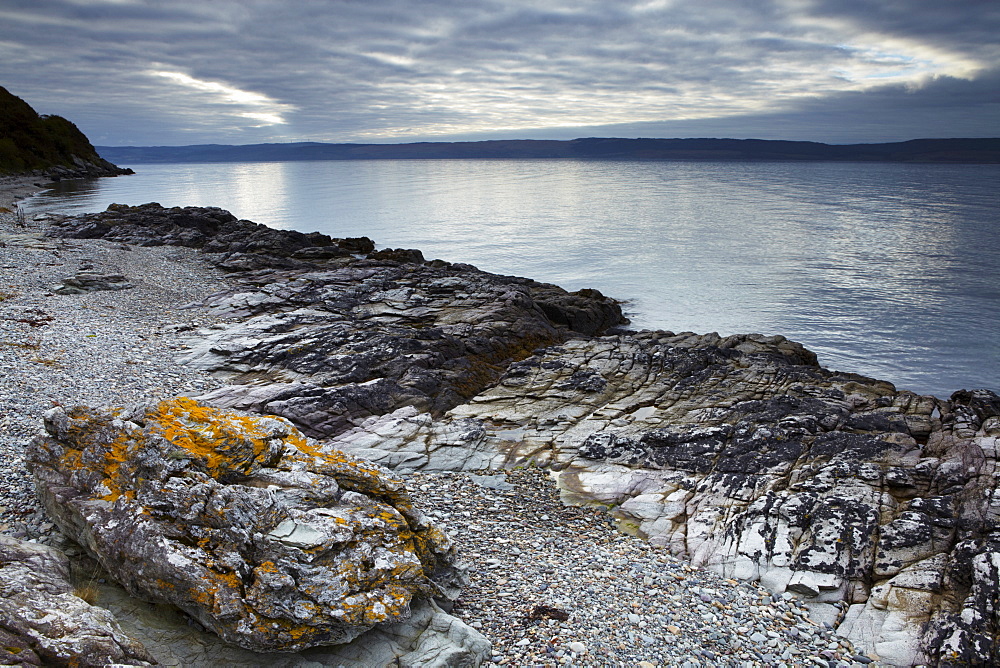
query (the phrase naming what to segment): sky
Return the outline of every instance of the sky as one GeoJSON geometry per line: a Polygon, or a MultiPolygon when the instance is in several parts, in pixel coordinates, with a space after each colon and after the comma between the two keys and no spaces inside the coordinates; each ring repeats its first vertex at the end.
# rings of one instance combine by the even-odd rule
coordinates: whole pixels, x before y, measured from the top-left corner
{"type": "Polygon", "coordinates": [[[77,124],[96,145],[240,144],[303,141],[371,143],[500,139],[569,139],[577,137],[722,137],[806,140],[840,143],[895,141],[927,137],[1000,137],[1000,0],[0,0],[0,84],[42,113],[64,116],[77,124]]]}

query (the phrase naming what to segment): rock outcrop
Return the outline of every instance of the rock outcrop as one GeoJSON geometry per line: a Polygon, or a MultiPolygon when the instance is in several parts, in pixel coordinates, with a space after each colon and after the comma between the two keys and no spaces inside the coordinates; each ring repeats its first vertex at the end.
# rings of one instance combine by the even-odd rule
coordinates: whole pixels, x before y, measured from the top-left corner
{"type": "Polygon", "coordinates": [[[405,407],[337,436],[334,445],[401,470],[469,470],[537,464],[551,469],[568,503],[606,505],[623,527],[726,576],[760,581],[774,592],[791,592],[809,603],[814,619],[838,626],[842,634],[894,665],[990,665],[999,648],[1000,545],[997,452],[1000,429],[1000,398],[987,391],[955,394],[949,402],[897,391],[888,383],[819,368],[812,353],[780,337],[675,335],[660,332],[566,342],[511,366],[499,383],[438,419],[405,407]]]}
{"type": "Polygon", "coordinates": [[[253,278],[253,284],[217,297],[212,305],[226,317],[242,316],[246,319],[194,341],[184,361],[230,378],[234,383],[204,398],[212,403],[287,417],[313,437],[330,437],[367,419],[408,405],[437,415],[467,400],[498,378],[509,363],[529,356],[536,348],[565,340],[577,328],[587,334],[600,332],[620,320],[619,306],[598,296],[568,294],[553,287],[468,269],[358,259],[335,270],[289,274],[272,272],[253,278]]]}
{"type": "Polygon", "coordinates": [[[624,322],[619,304],[590,289],[570,294],[558,287],[525,279],[482,272],[472,266],[425,260],[418,250],[376,250],[369,239],[333,239],[324,235],[275,230],[236,218],[221,209],[195,207],[166,209],[154,203],[136,207],[112,205],[107,211],[53,222],[49,235],[103,239],[147,245],[168,243],[199,248],[219,265],[236,272],[241,286],[216,297],[212,304],[220,315],[243,320],[196,341],[185,361],[230,378],[234,384],[206,398],[210,403],[287,417],[312,437],[327,437],[405,405],[438,415],[468,399],[498,378],[509,363],[528,357],[537,347],[559,343],[573,336],[600,334],[624,322]]]}
{"type": "Polygon", "coordinates": [[[59,284],[52,286],[52,291],[57,294],[69,295],[97,291],[110,291],[134,288],[134,286],[122,274],[106,274],[89,270],[77,272],[74,276],[65,278],[59,284]]]}
{"type": "Polygon", "coordinates": [[[165,208],[155,202],[138,206],[112,204],[103,212],[72,217],[53,217],[46,233],[50,237],[96,238],[142,246],[174,245],[202,249],[216,265],[231,271],[249,271],[267,268],[296,269],[313,268],[330,260],[374,251],[374,243],[368,238],[335,239],[320,233],[307,234],[291,230],[276,230],[251,221],[239,220],[229,212],[216,207],[179,207],[165,208]]]}
{"type": "Polygon", "coordinates": [[[230,643],[255,651],[290,651],[349,642],[366,631],[408,619],[413,599],[453,599],[463,578],[449,540],[412,506],[401,482],[378,467],[342,453],[319,450],[282,418],[250,417],[201,406],[190,399],[175,399],[131,410],[54,409],[46,415],[47,437],[39,437],[29,446],[28,461],[47,512],[66,535],[83,545],[132,595],[173,604],[230,643]]]}
{"type": "Polygon", "coordinates": [[[71,581],[69,561],[65,555],[53,548],[17,540],[0,535],[0,657],[0,665],[43,666],[147,666],[156,663],[142,645],[123,631],[111,613],[80,598],[71,581]]]}

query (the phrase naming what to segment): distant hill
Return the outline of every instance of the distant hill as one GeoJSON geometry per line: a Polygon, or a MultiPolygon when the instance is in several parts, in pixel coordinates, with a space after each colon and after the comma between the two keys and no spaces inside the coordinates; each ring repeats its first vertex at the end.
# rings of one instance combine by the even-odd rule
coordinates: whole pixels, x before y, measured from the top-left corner
{"type": "Polygon", "coordinates": [[[872,144],[832,145],[817,142],[721,139],[650,139],[584,138],[567,141],[539,140],[508,140],[469,142],[428,142],[401,144],[349,144],[309,143],[124,147],[99,147],[101,154],[114,161],[125,164],[196,162],[249,162],[323,160],[417,159],[551,159],[798,161],[858,161],[948,163],[1000,163],[1000,138],[954,139],[920,139],[903,142],[872,144]]]}
{"type": "Polygon", "coordinates": [[[54,179],[88,176],[110,176],[134,172],[122,169],[102,158],[84,134],[71,122],[62,117],[40,115],[23,100],[0,86],[0,174],[25,174],[32,173],[54,179]]]}

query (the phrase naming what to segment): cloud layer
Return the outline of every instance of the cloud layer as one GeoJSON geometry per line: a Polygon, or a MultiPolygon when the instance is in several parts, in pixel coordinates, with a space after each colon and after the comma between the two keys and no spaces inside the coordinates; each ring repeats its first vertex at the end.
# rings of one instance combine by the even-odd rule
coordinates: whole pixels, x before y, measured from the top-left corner
{"type": "Polygon", "coordinates": [[[655,0],[610,2],[595,0],[491,0],[470,3],[462,0],[302,0],[171,0],[7,0],[0,8],[6,36],[0,39],[0,83],[42,111],[72,118],[98,144],[247,143],[265,141],[396,141],[513,136],[562,138],[587,134],[635,136],[749,136],[837,141],[876,141],[925,136],[996,136],[1000,108],[995,63],[1000,63],[1000,9],[995,0],[939,2],[924,0],[655,0]]]}

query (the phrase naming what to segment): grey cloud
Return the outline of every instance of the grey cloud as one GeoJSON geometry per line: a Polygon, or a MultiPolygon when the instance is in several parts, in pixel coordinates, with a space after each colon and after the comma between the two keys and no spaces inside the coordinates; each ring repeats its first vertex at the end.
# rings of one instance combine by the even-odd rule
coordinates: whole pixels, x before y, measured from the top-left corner
{"type": "Polygon", "coordinates": [[[867,0],[814,0],[810,6],[811,15],[848,19],[859,27],[881,31],[892,35],[932,39],[935,43],[956,45],[962,48],[975,48],[984,44],[996,44],[997,31],[1000,26],[1000,5],[994,0],[882,0],[874,2],[867,0]]]}
{"type": "MultiPolygon", "coordinates": [[[[833,143],[862,143],[940,137],[996,137],[998,133],[997,120],[1000,116],[1000,70],[992,70],[974,82],[945,77],[931,82],[921,89],[912,90],[899,86],[888,86],[865,92],[843,94],[804,100],[781,111],[765,114],[751,114],[724,118],[564,128],[554,132],[540,131],[527,138],[568,139],[583,136],[682,137],[717,137],[805,140],[833,143]]],[[[462,139],[482,139],[470,136],[462,139]]]]}
{"type": "MultiPolygon", "coordinates": [[[[817,1],[810,5],[784,0],[670,2],[642,7],[644,3],[488,0],[474,3],[455,0],[401,1],[255,1],[89,2],[8,0],[0,9],[9,36],[0,46],[0,82],[41,110],[68,116],[102,143],[170,143],[437,138],[465,136],[563,134],[555,126],[620,129],[704,127],[733,128],[731,117],[753,118],[764,129],[768,118],[789,130],[788,115],[812,116],[837,124],[830,108],[887,110],[896,100],[899,113],[906,115],[909,91],[899,86],[862,91],[837,73],[860,62],[877,76],[898,66],[894,60],[853,53],[841,45],[865,30],[915,39],[981,60],[997,49],[995,3],[885,0],[879,3],[817,1]],[[270,97],[285,110],[286,124],[256,127],[235,106],[148,74],[154,68],[270,97]],[[905,6],[927,8],[926,20],[905,6]]],[[[926,88],[921,97],[949,109],[947,86],[940,82],[926,88]]],[[[984,88],[956,85],[977,110],[984,88]]],[[[882,130],[893,131],[906,123],[889,123],[882,130]]],[[[878,128],[869,123],[865,132],[878,134],[878,128]]]]}

